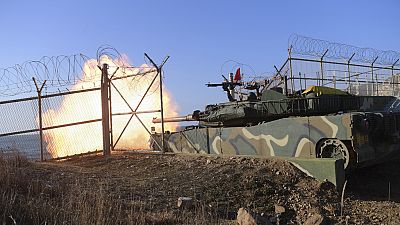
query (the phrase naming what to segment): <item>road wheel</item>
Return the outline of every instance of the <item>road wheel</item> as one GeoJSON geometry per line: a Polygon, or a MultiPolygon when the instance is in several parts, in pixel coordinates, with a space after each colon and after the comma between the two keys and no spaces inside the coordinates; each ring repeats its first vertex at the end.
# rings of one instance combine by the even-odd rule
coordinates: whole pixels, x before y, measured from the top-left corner
{"type": "Polygon", "coordinates": [[[350,158],[349,151],[346,145],[341,141],[337,139],[326,139],[322,141],[321,141],[318,146],[318,155],[316,155],[320,158],[324,158],[343,159],[344,161],[344,168],[347,168],[350,158]]]}

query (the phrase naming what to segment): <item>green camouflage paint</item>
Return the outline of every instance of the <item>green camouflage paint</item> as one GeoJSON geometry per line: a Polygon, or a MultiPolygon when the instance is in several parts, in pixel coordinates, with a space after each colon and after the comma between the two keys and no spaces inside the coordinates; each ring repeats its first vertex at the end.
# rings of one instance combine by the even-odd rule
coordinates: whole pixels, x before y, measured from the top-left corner
{"type": "MultiPolygon", "coordinates": [[[[342,141],[348,147],[350,166],[361,166],[373,164],[379,162],[381,158],[390,157],[400,149],[400,136],[397,128],[400,128],[400,113],[392,113],[388,114],[355,112],[357,113],[346,113],[334,115],[284,118],[268,122],[264,122],[257,125],[244,127],[200,127],[172,133],[166,135],[166,151],[188,153],[235,155],[242,155],[266,157],[278,156],[283,157],[316,158],[320,157],[318,147],[321,142],[327,139],[336,139],[342,141]],[[393,127],[393,121],[399,121],[399,126],[393,127]],[[366,120],[370,123],[369,127],[365,127],[366,120]]],[[[159,134],[154,134],[155,139],[159,140],[159,134]]]]}

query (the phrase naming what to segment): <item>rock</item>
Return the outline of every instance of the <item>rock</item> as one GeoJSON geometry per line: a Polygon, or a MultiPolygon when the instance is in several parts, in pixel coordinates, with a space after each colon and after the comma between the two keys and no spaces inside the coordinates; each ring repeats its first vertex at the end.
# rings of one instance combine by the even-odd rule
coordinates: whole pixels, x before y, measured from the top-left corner
{"type": "Polygon", "coordinates": [[[256,214],[255,213],[243,208],[241,208],[238,210],[237,217],[237,223],[240,225],[271,225],[271,222],[266,218],[256,214]]]}
{"type": "Polygon", "coordinates": [[[237,223],[240,225],[257,225],[257,221],[256,220],[250,212],[243,208],[241,208],[238,210],[237,217],[237,223]]]}
{"type": "Polygon", "coordinates": [[[274,224],[276,224],[278,220],[277,217],[270,217],[269,221],[274,224]]]}
{"type": "Polygon", "coordinates": [[[246,162],[247,159],[244,157],[239,157],[238,160],[239,163],[242,163],[246,162]]]}
{"type": "Polygon", "coordinates": [[[206,161],[206,164],[210,164],[211,162],[210,158],[209,160],[208,158],[206,161]]]}
{"type": "Polygon", "coordinates": [[[275,204],[275,213],[277,214],[281,214],[285,213],[285,207],[278,205],[275,204]]]}
{"type": "Polygon", "coordinates": [[[321,225],[326,224],[326,220],[325,219],[322,215],[318,214],[315,214],[307,218],[307,220],[302,224],[305,225],[321,225]]]}
{"type": "Polygon", "coordinates": [[[189,197],[179,197],[178,200],[177,204],[178,208],[190,208],[193,204],[193,199],[189,197]]]}

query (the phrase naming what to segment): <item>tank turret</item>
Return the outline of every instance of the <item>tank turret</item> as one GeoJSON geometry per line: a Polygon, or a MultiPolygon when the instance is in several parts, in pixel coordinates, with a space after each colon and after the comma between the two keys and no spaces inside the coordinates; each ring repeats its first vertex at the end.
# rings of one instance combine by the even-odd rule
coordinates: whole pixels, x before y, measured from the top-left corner
{"type": "MultiPolygon", "coordinates": [[[[199,126],[212,127],[227,127],[248,126],[255,125],[262,122],[267,122],[291,116],[320,116],[338,113],[343,113],[359,110],[366,111],[377,105],[366,106],[364,102],[380,102],[380,104],[385,105],[394,100],[394,97],[386,96],[356,96],[337,89],[327,87],[315,86],[311,86],[297,95],[288,96],[283,94],[283,88],[275,87],[268,88],[268,85],[271,81],[267,79],[255,82],[239,82],[232,79],[218,84],[207,84],[208,87],[222,86],[224,91],[228,92],[228,102],[207,105],[203,111],[197,110],[187,116],[183,116],[168,118],[164,118],[164,122],[199,121],[199,126]],[[238,99],[232,97],[234,96],[243,96],[243,92],[239,93],[235,93],[235,87],[240,87],[245,90],[252,90],[245,94],[246,98],[240,97],[238,99]]],[[[162,121],[158,118],[154,118],[152,123],[159,123],[162,121]]]]}

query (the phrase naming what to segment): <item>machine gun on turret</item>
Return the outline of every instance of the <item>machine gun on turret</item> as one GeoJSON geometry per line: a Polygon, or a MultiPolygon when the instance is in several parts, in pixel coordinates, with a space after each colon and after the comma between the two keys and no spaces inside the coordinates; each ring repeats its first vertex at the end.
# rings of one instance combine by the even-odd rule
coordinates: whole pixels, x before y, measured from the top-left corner
{"type": "Polygon", "coordinates": [[[227,93],[228,99],[231,102],[237,101],[236,94],[239,94],[239,100],[242,101],[243,99],[243,95],[247,95],[247,100],[251,101],[260,100],[263,92],[269,88],[278,92],[283,93],[283,89],[278,87],[282,82],[282,76],[275,76],[271,78],[267,79],[254,80],[247,82],[242,81],[242,75],[244,75],[240,73],[240,68],[236,69],[235,77],[231,72],[228,80],[223,74],[224,81],[220,83],[209,83],[205,85],[208,87],[221,87],[227,93]],[[242,91],[235,91],[235,87],[241,87],[242,91]],[[241,92],[245,90],[250,92],[241,92]]]}
{"type": "Polygon", "coordinates": [[[236,86],[242,86],[243,84],[241,81],[241,77],[240,68],[238,68],[234,77],[232,72],[229,74],[230,78],[229,81],[223,74],[222,76],[224,80],[222,83],[209,83],[205,85],[208,87],[217,87],[221,86],[222,87],[224,91],[226,91],[229,101],[232,102],[236,100],[235,97],[235,92],[234,90],[236,86]]]}

